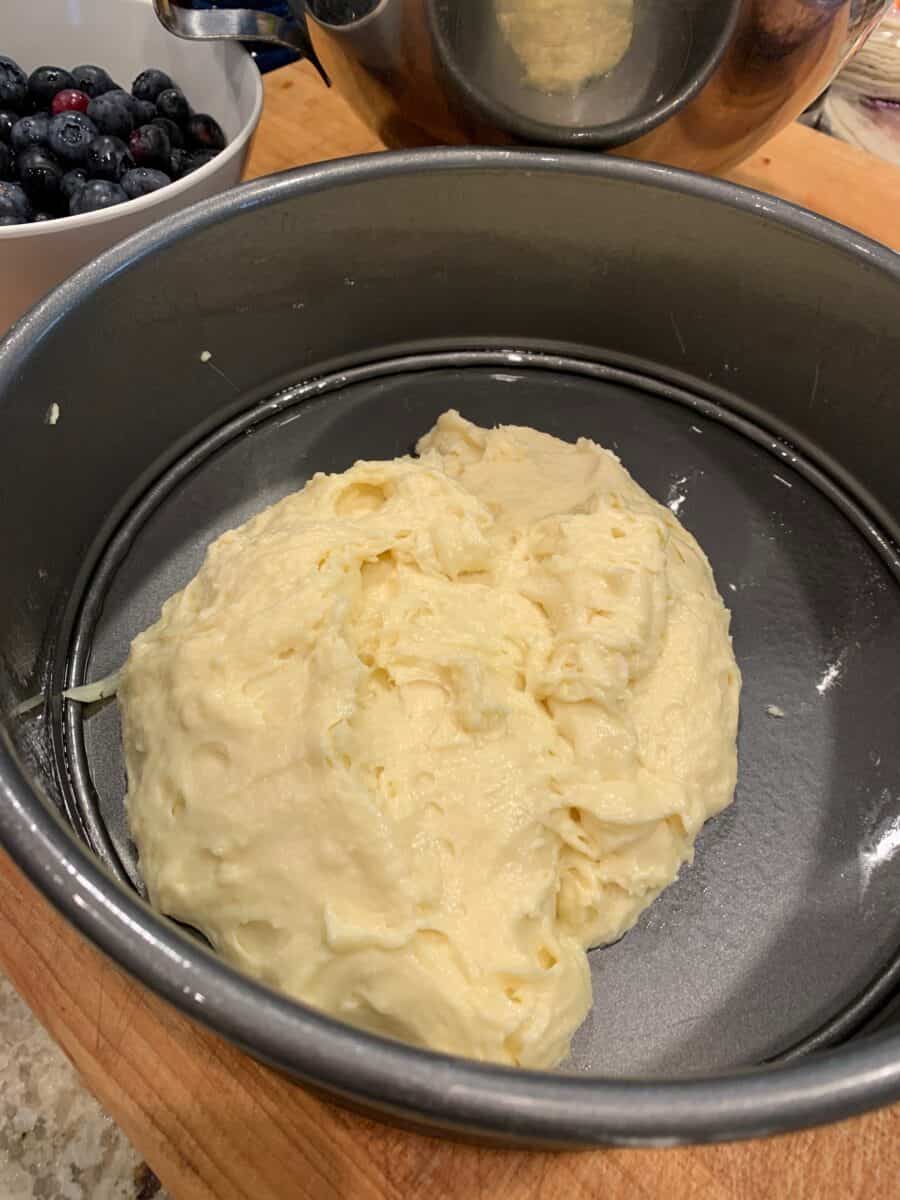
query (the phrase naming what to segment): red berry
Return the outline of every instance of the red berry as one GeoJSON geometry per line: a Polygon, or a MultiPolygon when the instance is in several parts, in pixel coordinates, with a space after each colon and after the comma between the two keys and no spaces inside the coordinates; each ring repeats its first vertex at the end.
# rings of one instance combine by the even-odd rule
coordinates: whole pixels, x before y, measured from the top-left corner
{"type": "Polygon", "coordinates": [[[51,108],[53,116],[68,111],[76,111],[85,113],[90,103],[90,97],[84,92],[77,89],[68,88],[57,92],[52,101],[51,108]]]}

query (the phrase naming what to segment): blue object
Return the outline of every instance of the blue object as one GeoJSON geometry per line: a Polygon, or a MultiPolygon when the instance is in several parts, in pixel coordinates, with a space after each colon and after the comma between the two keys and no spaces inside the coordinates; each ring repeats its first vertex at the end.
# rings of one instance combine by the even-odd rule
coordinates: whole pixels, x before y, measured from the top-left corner
{"type": "Polygon", "coordinates": [[[120,186],[130,200],[150,193],[168,185],[172,182],[169,175],[157,169],[139,166],[125,172],[120,181],[120,186]]]}
{"type": "Polygon", "coordinates": [[[70,215],[79,215],[107,208],[127,201],[128,197],[119,183],[101,179],[92,179],[74,193],[70,201],[69,207],[70,215]]]}
{"type": "MultiPolygon", "coordinates": [[[[254,59],[261,73],[266,73],[299,60],[301,56],[288,48],[260,42],[245,42],[244,45],[254,59]]],[[[238,0],[234,3],[221,3],[216,0],[194,0],[192,7],[200,9],[243,8],[271,13],[283,18],[291,19],[293,14],[288,4],[282,0],[242,0],[238,0]]]]}
{"type": "Polygon", "coordinates": [[[87,148],[99,131],[90,118],[80,112],[66,111],[51,118],[48,127],[47,144],[59,162],[64,165],[64,171],[76,166],[83,161],[87,148]]]}

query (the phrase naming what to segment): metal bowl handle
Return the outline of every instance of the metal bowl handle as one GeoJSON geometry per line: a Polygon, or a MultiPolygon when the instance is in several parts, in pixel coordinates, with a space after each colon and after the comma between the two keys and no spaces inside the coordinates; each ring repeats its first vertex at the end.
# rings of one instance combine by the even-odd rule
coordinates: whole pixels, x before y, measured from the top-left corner
{"type": "Polygon", "coordinates": [[[302,10],[303,4],[297,0],[289,0],[290,17],[283,17],[271,12],[240,8],[194,8],[189,0],[153,0],[154,11],[162,24],[173,35],[188,40],[234,40],[244,42],[264,42],[282,46],[309,60],[326,85],[330,87],[330,81],[311,44],[302,10]]]}

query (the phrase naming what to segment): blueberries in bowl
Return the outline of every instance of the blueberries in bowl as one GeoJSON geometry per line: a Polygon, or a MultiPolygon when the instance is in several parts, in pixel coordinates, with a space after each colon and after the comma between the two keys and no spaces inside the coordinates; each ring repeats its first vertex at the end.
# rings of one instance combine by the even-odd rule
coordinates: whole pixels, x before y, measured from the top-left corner
{"type": "Polygon", "coordinates": [[[158,114],[173,121],[180,126],[185,126],[190,116],[190,109],[184,95],[177,89],[171,88],[161,92],[157,98],[156,103],[158,114]]]}
{"type": "Polygon", "coordinates": [[[107,93],[90,101],[87,114],[96,127],[99,133],[127,140],[134,128],[134,118],[129,108],[117,99],[115,93],[107,93]]]}
{"type": "Polygon", "coordinates": [[[175,88],[174,81],[164,72],[155,68],[150,68],[141,72],[134,80],[132,86],[132,95],[139,100],[155,103],[161,92],[175,88]]]}
{"type": "Polygon", "coordinates": [[[82,168],[73,168],[64,174],[60,182],[60,192],[67,206],[73,195],[86,183],[88,179],[86,171],[82,168]]]}
{"type": "Polygon", "coordinates": [[[18,114],[7,110],[0,110],[0,142],[10,146],[12,128],[19,119],[18,114]]]}
{"type": "Polygon", "coordinates": [[[117,182],[126,171],[132,168],[135,164],[127,145],[120,138],[101,134],[89,144],[85,153],[84,163],[90,179],[117,182]]]}
{"type": "Polygon", "coordinates": [[[106,99],[113,101],[125,107],[134,116],[136,110],[137,102],[133,96],[127,91],[117,86],[104,94],[106,99]]]}
{"type": "Polygon", "coordinates": [[[181,171],[181,178],[197,170],[211,161],[217,155],[218,151],[206,150],[197,150],[188,154],[183,164],[181,171]]]}
{"type": "Polygon", "coordinates": [[[104,180],[92,179],[75,192],[69,203],[69,210],[71,215],[79,215],[107,208],[127,201],[128,197],[122,187],[117,183],[104,180]]]}
{"type": "Polygon", "coordinates": [[[168,185],[172,181],[169,175],[160,170],[143,166],[139,166],[125,172],[120,181],[122,188],[128,199],[134,199],[150,193],[168,185]]]}
{"type": "Polygon", "coordinates": [[[0,218],[6,219],[5,223],[12,224],[18,224],[30,221],[33,216],[33,208],[24,190],[19,183],[0,182],[0,218]]]}
{"type": "Polygon", "coordinates": [[[167,131],[156,124],[148,124],[136,129],[129,138],[129,149],[136,163],[144,166],[165,169],[171,158],[172,147],[167,131]]]}
{"type": "Polygon", "coordinates": [[[152,66],[138,73],[129,92],[119,87],[103,67],[86,63],[68,70],[59,66],[39,65],[28,74],[14,59],[0,54],[0,227],[97,211],[154,193],[205,165],[226,147],[227,141],[219,123],[208,113],[194,113],[176,79],[152,66]]]}
{"type": "Polygon", "coordinates": [[[135,126],[150,123],[157,114],[157,109],[155,105],[149,102],[138,99],[122,89],[118,88],[106,94],[106,98],[113,100],[127,108],[133,119],[135,126]]]}
{"type": "MultiPolygon", "coordinates": [[[[150,124],[156,125],[165,131],[169,139],[170,146],[174,149],[184,149],[185,145],[185,133],[182,128],[168,118],[156,116],[151,120],[150,124]]],[[[3,138],[2,123],[0,123],[0,141],[3,138]]]]}
{"type": "Polygon", "coordinates": [[[49,131],[49,120],[46,114],[41,113],[20,118],[13,127],[11,133],[11,146],[15,153],[21,153],[30,146],[39,145],[46,145],[49,131]]]}
{"type": "Polygon", "coordinates": [[[53,99],[59,91],[73,88],[75,84],[73,77],[67,70],[54,66],[42,66],[35,69],[28,78],[28,94],[33,110],[37,111],[49,109],[53,99]]]}
{"type": "Polygon", "coordinates": [[[156,107],[153,103],[134,99],[132,111],[135,123],[135,127],[152,123],[156,116],[156,107]]]}
{"type": "Polygon", "coordinates": [[[103,68],[89,64],[74,67],[71,73],[74,81],[73,86],[93,98],[112,90],[116,87],[115,83],[103,68]]]}
{"type": "Polygon", "coordinates": [[[15,61],[0,54],[0,109],[12,111],[20,114],[24,112],[28,93],[28,83],[26,75],[15,61]]]}
{"type": "Polygon", "coordinates": [[[189,153],[185,149],[179,147],[173,149],[168,165],[166,169],[172,179],[180,179],[185,172],[185,167],[189,157],[189,153]]]}
{"type": "Polygon", "coordinates": [[[65,169],[83,162],[89,145],[98,135],[97,128],[88,116],[78,111],[66,111],[51,118],[48,128],[47,147],[65,169]]]}
{"type": "Polygon", "coordinates": [[[226,142],[225,136],[218,122],[208,114],[202,113],[194,113],[188,118],[185,127],[189,142],[199,150],[218,152],[225,148],[226,142]]]}
{"type": "Polygon", "coordinates": [[[62,169],[45,147],[38,145],[29,147],[17,156],[16,167],[20,183],[33,206],[39,210],[53,211],[59,206],[61,198],[60,184],[64,173],[62,169]]]}

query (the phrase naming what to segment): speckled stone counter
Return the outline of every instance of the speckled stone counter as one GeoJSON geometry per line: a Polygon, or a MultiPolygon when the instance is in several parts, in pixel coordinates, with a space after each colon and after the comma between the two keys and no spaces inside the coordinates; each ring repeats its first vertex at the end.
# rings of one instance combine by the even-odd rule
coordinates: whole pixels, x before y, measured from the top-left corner
{"type": "Polygon", "coordinates": [[[0,1200],[170,1200],[123,1134],[88,1093],[65,1055],[43,1030],[6,978],[0,973],[0,1200]]]}

